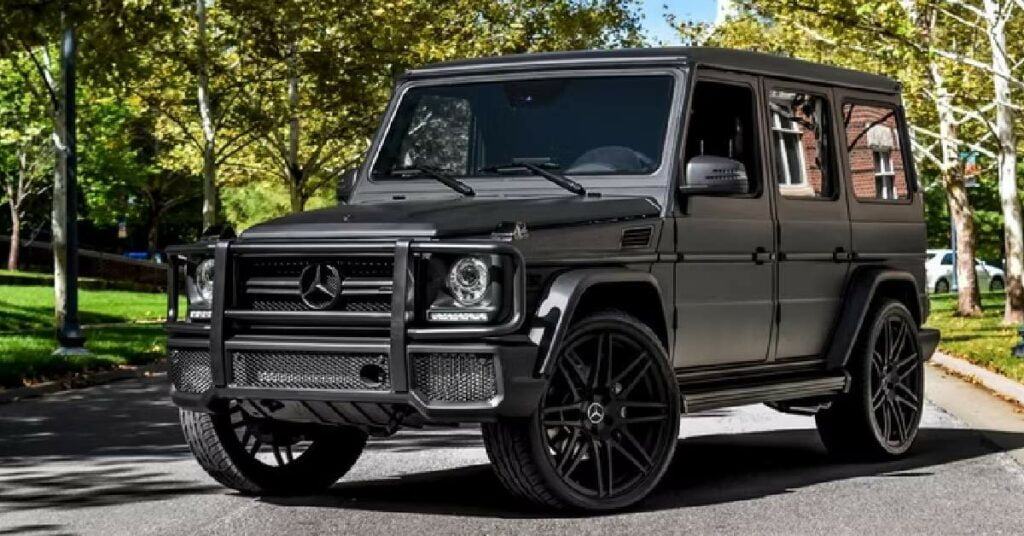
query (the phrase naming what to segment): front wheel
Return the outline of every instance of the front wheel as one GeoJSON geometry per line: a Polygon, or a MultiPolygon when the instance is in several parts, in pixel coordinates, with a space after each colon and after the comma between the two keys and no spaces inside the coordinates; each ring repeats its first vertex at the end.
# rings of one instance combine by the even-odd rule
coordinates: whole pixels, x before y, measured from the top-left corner
{"type": "Polygon", "coordinates": [[[935,293],[942,294],[950,292],[950,285],[948,281],[944,278],[940,278],[935,284],[935,293]]]}
{"type": "Polygon", "coordinates": [[[361,454],[367,439],[366,433],[354,428],[303,427],[253,417],[233,402],[227,413],[209,414],[181,409],[179,413],[183,431],[190,449],[199,463],[208,474],[220,483],[245,494],[256,495],[286,495],[313,494],[326,490],[349,470],[361,454]]]}
{"type": "Polygon", "coordinates": [[[989,291],[1000,291],[1005,288],[1005,284],[1002,278],[996,277],[991,280],[989,286],[989,291]]]}
{"type": "Polygon", "coordinates": [[[501,481],[511,492],[550,507],[603,511],[625,508],[646,497],[662,477],[674,453],[679,427],[679,394],[675,378],[659,338],[642,321],[620,312],[606,312],[588,317],[572,326],[556,357],[546,391],[535,413],[527,419],[504,420],[482,427],[488,454],[501,481]]]}
{"type": "Polygon", "coordinates": [[[866,325],[850,358],[849,366],[852,382],[850,391],[836,399],[832,406],[815,415],[820,437],[830,452],[845,458],[885,460],[901,456],[909,450],[915,440],[923,410],[924,390],[924,370],[916,323],[907,308],[900,302],[886,301],[876,308],[870,324],[866,325]]]}

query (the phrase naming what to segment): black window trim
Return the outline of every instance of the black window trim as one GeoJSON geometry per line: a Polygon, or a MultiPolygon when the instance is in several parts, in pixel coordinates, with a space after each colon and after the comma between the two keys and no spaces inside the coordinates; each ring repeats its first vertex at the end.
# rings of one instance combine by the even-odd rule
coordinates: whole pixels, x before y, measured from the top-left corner
{"type": "MultiPolygon", "coordinates": [[[[912,164],[912,151],[904,108],[901,104],[857,96],[843,96],[838,109],[841,113],[847,104],[869,106],[887,109],[892,111],[896,120],[896,135],[899,140],[901,157],[903,161],[904,178],[907,182],[908,194],[907,198],[885,199],[874,197],[860,197],[851,191],[851,198],[862,204],[888,206],[909,205],[914,203],[914,193],[920,191],[916,175],[916,169],[912,164]]],[[[852,190],[852,169],[850,163],[850,151],[846,146],[845,137],[845,128],[841,129],[844,138],[842,164],[851,184],[852,190]]]]}
{"type": "Polygon", "coordinates": [[[788,80],[764,77],[764,96],[767,115],[765,126],[766,132],[771,132],[771,122],[769,106],[772,91],[789,91],[803,93],[824,98],[830,123],[827,130],[827,135],[832,136],[828,158],[831,185],[832,189],[830,196],[797,196],[785,195],[778,187],[777,177],[775,177],[775,159],[779,157],[773,149],[768,150],[768,155],[771,160],[772,177],[773,187],[779,200],[804,202],[836,202],[841,199],[844,186],[839,167],[839,155],[837,150],[835,137],[837,133],[834,106],[835,98],[832,86],[795,82],[788,80]]]}

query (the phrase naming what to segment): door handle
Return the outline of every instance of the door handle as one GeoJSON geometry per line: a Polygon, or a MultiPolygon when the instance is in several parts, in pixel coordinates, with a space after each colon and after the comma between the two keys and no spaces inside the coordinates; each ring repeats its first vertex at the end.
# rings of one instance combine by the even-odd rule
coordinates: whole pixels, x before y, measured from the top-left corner
{"type": "Polygon", "coordinates": [[[840,246],[835,248],[833,252],[833,258],[834,262],[840,263],[845,262],[849,262],[853,260],[854,256],[853,252],[848,252],[844,248],[840,246]]]}
{"type": "Polygon", "coordinates": [[[771,260],[771,253],[768,252],[766,248],[762,247],[757,247],[753,253],[752,256],[754,263],[760,265],[771,260]]]}

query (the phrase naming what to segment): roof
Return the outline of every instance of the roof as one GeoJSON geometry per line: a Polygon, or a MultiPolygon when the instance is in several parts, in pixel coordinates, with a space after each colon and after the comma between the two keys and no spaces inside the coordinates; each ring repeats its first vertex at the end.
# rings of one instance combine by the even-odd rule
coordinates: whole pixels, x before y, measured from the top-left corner
{"type": "Polygon", "coordinates": [[[899,93],[900,83],[887,77],[775,55],[733,49],[702,47],[662,47],[656,48],[600,50],[534,53],[459,60],[427,65],[407,72],[404,78],[421,78],[454,75],[558,69],[574,67],[591,67],[668,66],[693,65],[799,80],[828,83],[835,85],[889,93],[899,93]]]}

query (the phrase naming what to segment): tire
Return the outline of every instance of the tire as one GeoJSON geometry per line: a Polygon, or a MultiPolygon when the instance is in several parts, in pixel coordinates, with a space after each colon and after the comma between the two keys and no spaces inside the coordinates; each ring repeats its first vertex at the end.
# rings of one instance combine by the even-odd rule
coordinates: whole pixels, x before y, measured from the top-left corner
{"type": "Polygon", "coordinates": [[[228,413],[210,414],[180,409],[179,416],[187,443],[197,461],[210,476],[223,485],[248,495],[290,495],[315,494],[326,490],[347,472],[360,456],[367,440],[367,434],[355,428],[288,428],[288,424],[252,419],[235,404],[228,413]],[[265,459],[267,448],[274,454],[270,460],[265,459]],[[292,450],[303,448],[296,456],[292,450]]]}
{"type": "Polygon", "coordinates": [[[520,419],[504,419],[482,426],[486,450],[500,481],[511,493],[551,508],[596,511],[608,511],[629,507],[646,497],[660,481],[673,457],[677,441],[680,416],[678,387],[664,347],[652,330],[637,319],[622,312],[612,311],[591,315],[573,325],[557,353],[546,391],[532,417],[520,419]]]}
{"type": "Polygon", "coordinates": [[[815,418],[820,437],[830,453],[845,459],[882,461],[902,457],[911,447],[916,437],[923,409],[924,373],[916,323],[907,308],[900,302],[887,300],[875,307],[851,355],[848,367],[852,381],[849,392],[839,396],[828,409],[820,411],[815,418]]]}
{"type": "Polygon", "coordinates": [[[989,291],[999,291],[1004,290],[1005,286],[1003,279],[999,277],[994,277],[990,282],[989,287],[989,291]]]}
{"type": "Polygon", "coordinates": [[[948,281],[944,278],[940,278],[935,284],[935,293],[942,294],[950,292],[950,285],[948,281]]]}

